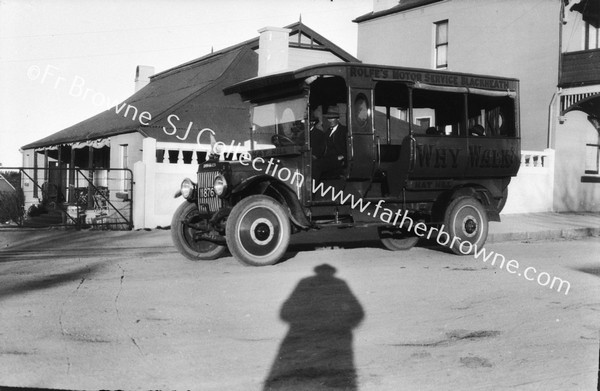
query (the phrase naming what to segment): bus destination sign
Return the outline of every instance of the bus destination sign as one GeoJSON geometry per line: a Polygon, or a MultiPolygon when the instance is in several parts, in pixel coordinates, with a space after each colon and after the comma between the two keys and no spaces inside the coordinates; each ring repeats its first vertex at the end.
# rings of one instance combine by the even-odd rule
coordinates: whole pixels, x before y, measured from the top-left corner
{"type": "Polygon", "coordinates": [[[505,79],[490,78],[464,74],[457,74],[420,71],[389,68],[361,67],[350,67],[350,77],[355,78],[394,80],[413,82],[418,82],[427,84],[449,86],[486,89],[501,90],[507,90],[511,89],[510,81],[505,79]]]}

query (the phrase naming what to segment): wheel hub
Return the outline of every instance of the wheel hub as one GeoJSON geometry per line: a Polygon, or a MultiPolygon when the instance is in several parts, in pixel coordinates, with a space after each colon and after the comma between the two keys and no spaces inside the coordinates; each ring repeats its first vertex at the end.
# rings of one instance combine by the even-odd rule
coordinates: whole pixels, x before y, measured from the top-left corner
{"type": "Polygon", "coordinates": [[[473,234],[477,229],[477,223],[476,221],[472,219],[468,219],[465,223],[465,232],[468,234],[473,234]]]}
{"type": "Polygon", "coordinates": [[[252,224],[250,228],[250,235],[253,242],[257,244],[262,246],[268,244],[273,238],[275,234],[273,223],[269,220],[265,218],[257,218],[252,224]]]}
{"type": "Polygon", "coordinates": [[[262,241],[266,240],[269,236],[270,232],[269,226],[267,224],[261,223],[260,222],[255,229],[255,235],[258,240],[262,241]]]}

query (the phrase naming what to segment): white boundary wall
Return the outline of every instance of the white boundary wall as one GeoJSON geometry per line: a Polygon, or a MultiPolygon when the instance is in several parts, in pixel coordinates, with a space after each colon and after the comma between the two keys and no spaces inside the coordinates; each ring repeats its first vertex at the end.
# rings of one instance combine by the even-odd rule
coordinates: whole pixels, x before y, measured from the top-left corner
{"type": "Polygon", "coordinates": [[[158,142],[153,138],[144,138],[143,143],[143,159],[134,164],[134,229],[163,227],[171,225],[171,219],[177,207],[185,201],[182,197],[174,198],[174,194],[178,190],[183,179],[187,177],[195,181],[198,165],[196,152],[205,152],[210,149],[210,145],[171,143],[158,142]],[[169,163],[168,151],[178,151],[178,158],[176,163],[169,163]],[[194,151],[191,162],[184,163],[183,151],[194,151]],[[164,150],[162,163],[157,162],[157,150],[164,150]]]}
{"type": "MultiPolygon", "coordinates": [[[[182,197],[174,198],[174,194],[178,190],[183,179],[187,177],[195,182],[199,162],[196,156],[198,152],[207,153],[212,147],[208,144],[158,142],[153,138],[145,138],[142,143],[143,154],[142,160],[134,163],[134,194],[133,215],[134,229],[164,227],[169,226],[174,212],[184,201],[182,197]],[[177,162],[169,163],[169,152],[177,154],[177,162]],[[184,152],[192,152],[190,160],[184,162],[184,152]],[[157,162],[157,152],[162,155],[162,162],[157,162]]],[[[232,144],[220,146],[220,150],[224,153],[240,154],[250,149],[250,143],[247,141],[242,144],[236,145],[232,144]]],[[[267,146],[256,144],[255,149],[265,148],[267,146]]]]}
{"type": "Polygon", "coordinates": [[[543,151],[522,151],[521,156],[521,165],[517,176],[512,179],[509,185],[507,202],[501,214],[528,213],[548,212],[553,211],[553,196],[554,180],[555,158],[555,151],[551,149],[546,149],[543,151]]]}
{"type": "MultiPolygon", "coordinates": [[[[182,180],[187,176],[195,181],[198,165],[195,152],[206,152],[210,150],[210,145],[206,145],[158,142],[152,138],[144,138],[143,143],[143,160],[134,164],[134,201],[133,220],[135,229],[163,227],[170,225],[173,214],[178,206],[185,201],[180,197],[174,199],[174,194],[179,188],[182,180]],[[169,163],[168,151],[177,151],[178,158],[176,163],[169,163]],[[183,151],[194,151],[191,161],[184,162],[183,151]],[[157,150],[163,153],[163,162],[157,162],[157,150]]],[[[517,177],[512,178],[509,188],[507,202],[502,214],[547,212],[553,210],[553,199],[555,152],[551,148],[543,151],[522,151],[521,166],[517,177]]]]}

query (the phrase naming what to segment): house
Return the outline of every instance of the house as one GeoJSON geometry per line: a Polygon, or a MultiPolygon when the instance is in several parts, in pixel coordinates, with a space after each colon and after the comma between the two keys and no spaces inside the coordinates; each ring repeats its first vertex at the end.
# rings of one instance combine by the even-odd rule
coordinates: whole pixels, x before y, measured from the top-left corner
{"type": "Polygon", "coordinates": [[[210,147],[211,135],[227,144],[241,144],[248,149],[248,105],[234,95],[225,96],[222,91],[224,87],[261,74],[326,62],[354,61],[358,60],[301,22],[281,28],[270,27],[260,30],[260,36],[153,75],[152,67],[139,66],[136,71],[136,92],[122,103],[93,117],[22,147],[23,167],[32,167],[24,181],[26,205],[49,201],[59,205],[78,205],[88,221],[101,219],[106,223],[141,228],[169,225],[172,213],[182,200],[172,198],[183,177],[194,177],[198,162],[203,162],[210,147]],[[277,61],[259,61],[260,57],[282,59],[277,61]],[[271,56],[273,50],[283,55],[271,56]]]}
{"type": "Polygon", "coordinates": [[[521,114],[522,166],[518,177],[513,180],[506,210],[514,212],[567,211],[600,211],[600,0],[524,0],[520,1],[488,0],[374,0],[373,11],[354,20],[358,25],[358,56],[363,62],[488,74],[517,78],[521,80],[520,102],[521,114]]]}

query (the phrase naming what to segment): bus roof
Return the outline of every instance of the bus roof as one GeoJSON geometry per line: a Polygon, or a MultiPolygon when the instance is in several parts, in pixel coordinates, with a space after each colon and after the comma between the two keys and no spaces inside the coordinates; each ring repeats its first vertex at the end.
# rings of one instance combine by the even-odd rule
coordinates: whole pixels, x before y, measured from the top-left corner
{"type": "Polygon", "coordinates": [[[359,63],[347,63],[328,63],[309,66],[295,70],[278,73],[252,78],[232,85],[224,89],[225,94],[240,93],[246,100],[260,91],[266,92],[275,88],[282,90],[300,88],[306,79],[312,76],[339,76],[345,79],[349,85],[366,88],[379,81],[401,82],[414,85],[417,87],[426,85],[470,90],[479,90],[515,93],[518,89],[519,80],[512,78],[446,71],[359,63]]]}

